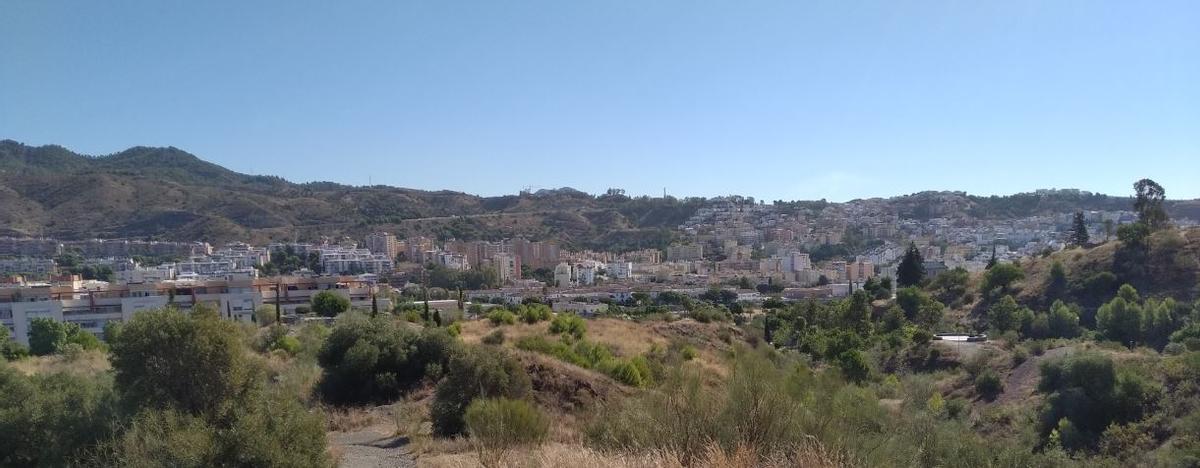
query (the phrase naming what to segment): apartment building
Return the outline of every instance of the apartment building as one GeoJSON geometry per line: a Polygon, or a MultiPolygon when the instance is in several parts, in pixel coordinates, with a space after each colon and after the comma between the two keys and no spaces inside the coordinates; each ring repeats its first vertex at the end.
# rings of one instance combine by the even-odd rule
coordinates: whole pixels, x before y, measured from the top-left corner
{"type": "Polygon", "coordinates": [[[376,232],[366,236],[365,246],[371,253],[386,256],[391,259],[395,259],[399,253],[399,243],[395,235],[387,232],[376,232]]]}
{"type": "Polygon", "coordinates": [[[861,283],[875,276],[875,268],[873,263],[861,259],[846,264],[846,279],[853,283],[861,283]]]}
{"type": "Polygon", "coordinates": [[[703,244],[696,244],[674,245],[668,246],[667,251],[667,262],[683,261],[700,260],[703,258],[703,244]]]}
{"type": "Polygon", "coordinates": [[[491,262],[497,273],[499,281],[503,284],[508,282],[517,280],[521,278],[521,259],[516,255],[505,253],[497,253],[492,257],[491,262]]]}
{"type": "MultiPolygon", "coordinates": [[[[293,313],[299,307],[309,305],[312,296],[321,291],[331,291],[349,298],[353,307],[369,308],[374,286],[366,281],[352,277],[285,277],[250,279],[189,281],[181,280],[136,284],[113,284],[91,281],[82,281],[74,277],[67,281],[29,286],[0,286],[0,325],[8,327],[15,340],[28,345],[29,326],[33,319],[43,317],[77,324],[87,331],[103,339],[103,327],[106,322],[128,320],[139,311],[171,306],[190,311],[196,304],[206,304],[214,308],[221,316],[232,320],[251,321],[255,310],[261,305],[278,303],[283,313],[293,313]]],[[[391,308],[386,299],[381,299],[380,307],[391,308]]]]}

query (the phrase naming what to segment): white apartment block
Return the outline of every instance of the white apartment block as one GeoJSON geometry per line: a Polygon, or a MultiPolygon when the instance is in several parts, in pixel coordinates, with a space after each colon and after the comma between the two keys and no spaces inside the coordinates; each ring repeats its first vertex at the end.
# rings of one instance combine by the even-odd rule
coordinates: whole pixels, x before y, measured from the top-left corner
{"type": "MultiPolygon", "coordinates": [[[[201,303],[210,305],[224,318],[249,322],[258,306],[278,304],[284,313],[293,313],[298,308],[309,304],[313,295],[322,291],[330,291],[349,298],[353,307],[366,308],[371,307],[372,285],[357,278],[345,277],[279,277],[256,279],[189,281],[167,281],[139,284],[86,283],[78,280],[54,284],[18,287],[0,287],[0,325],[8,327],[15,341],[28,345],[29,326],[33,319],[41,317],[78,324],[85,330],[103,339],[103,327],[108,321],[127,321],[138,311],[173,306],[187,311],[201,303]]],[[[390,308],[390,302],[380,297],[380,308],[390,308]]]]}
{"type": "Polygon", "coordinates": [[[630,279],[633,275],[633,262],[619,262],[611,262],[606,265],[607,275],[610,278],[621,280],[630,279]]]}

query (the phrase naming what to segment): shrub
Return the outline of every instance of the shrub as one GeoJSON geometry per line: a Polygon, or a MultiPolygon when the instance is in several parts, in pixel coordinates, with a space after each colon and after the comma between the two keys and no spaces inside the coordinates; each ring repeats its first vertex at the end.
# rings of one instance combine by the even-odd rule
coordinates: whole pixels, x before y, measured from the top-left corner
{"type": "Polygon", "coordinates": [[[318,355],[318,362],[324,369],[319,389],[326,401],[339,404],[389,401],[395,399],[402,390],[409,388],[425,378],[427,370],[432,364],[444,369],[458,343],[444,329],[430,328],[416,332],[404,325],[382,317],[371,318],[359,313],[351,313],[342,317],[334,327],[318,355]]]}
{"type": "Polygon", "coordinates": [[[10,337],[10,332],[7,326],[0,325],[0,356],[5,360],[15,360],[20,359],[29,355],[29,349],[10,337]]]}
{"type": "Polygon", "coordinates": [[[260,326],[272,326],[276,321],[276,311],[274,305],[264,305],[257,308],[254,315],[256,323],[260,326]]]}
{"type": "Polygon", "coordinates": [[[451,324],[447,327],[447,331],[451,336],[455,337],[459,337],[462,331],[462,327],[461,322],[456,322],[451,324]]]}
{"type": "Polygon", "coordinates": [[[837,359],[838,367],[846,378],[851,381],[857,383],[863,382],[870,375],[870,366],[867,361],[866,356],[860,350],[848,350],[839,355],[837,359]]]}
{"type": "Polygon", "coordinates": [[[496,309],[488,313],[487,318],[494,326],[507,325],[511,325],[516,323],[516,315],[506,309],[500,308],[496,308],[496,309]]]}
{"type": "Polygon", "coordinates": [[[1028,353],[1024,347],[1019,346],[1013,349],[1012,356],[1012,363],[1013,367],[1018,366],[1023,363],[1028,359],[1028,353]]]}
{"type": "Polygon", "coordinates": [[[989,400],[994,399],[1003,389],[1003,384],[998,374],[993,370],[989,368],[979,373],[975,379],[974,384],[977,393],[989,400]]]}
{"type": "Polygon", "coordinates": [[[952,419],[957,419],[966,415],[969,410],[969,405],[966,399],[960,398],[952,398],[947,400],[945,404],[946,416],[952,419]]]}
{"type": "Polygon", "coordinates": [[[495,330],[490,333],[484,336],[481,340],[482,343],[488,345],[493,345],[497,346],[503,344],[505,340],[505,335],[503,330],[495,330]]]}
{"type": "Polygon", "coordinates": [[[301,344],[298,338],[289,335],[285,335],[271,345],[271,349],[285,352],[290,356],[294,356],[298,354],[301,348],[301,344]]]}
{"type": "Polygon", "coordinates": [[[440,435],[449,436],[462,433],[465,428],[464,415],[469,404],[477,398],[500,398],[521,399],[530,392],[530,380],[523,367],[510,356],[497,350],[478,347],[469,347],[453,356],[448,364],[446,377],[437,387],[430,413],[434,432],[440,435]]]}
{"type": "Polygon", "coordinates": [[[584,335],[586,331],[586,322],[579,316],[568,314],[564,314],[555,317],[551,322],[549,329],[550,333],[561,334],[565,333],[577,339],[581,339],[584,335]]]}
{"type": "Polygon", "coordinates": [[[46,355],[58,353],[69,343],[74,343],[85,349],[96,349],[103,348],[102,344],[96,336],[82,329],[78,324],[58,321],[50,318],[40,317],[30,320],[29,351],[35,355],[46,355]]]}
{"type": "Polygon", "coordinates": [[[683,360],[688,361],[695,359],[697,355],[697,352],[696,348],[690,345],[685,345],[680,352],[683,360]]]}
{"type": "Polygon", "coordinates": [[[468,405],[464,415],[464,419],[469,434],[479,444],[489,450],[501,450],[521,445],[540,443],[547,435],[549,424],[548,419],[532,405],[525,401],[505,398],[486,398],[475,400],[468,405]]]}
{"type": "Polygon", "coordinates": [[[551,309],[547,306],[543,304],[529,304],[520,306],[518,310],[518,314],[522,322],[533,324],[542,321],[549,320],[551,317],[551,309]]]}
{"type": "Polygon", "coordinates": [[[319,323],[314,322],[306,324],[299,329],[297,336],[300,346],[300,351],[299,356],[304,359],[316,360],[317,356],[331,332],[331,328],[319,323]]]}
{"type": "Polygon", "coordinates": [[[79,464],[78,458],[107,437],[115,429],[117,410],[117,398],[110,380],[104,377],[92,378],[67,373],[27,376],[0,364],[0,448],[0,466],[71,466],[79,464]]]}
{"type": "Polygon", "coordinates": [[[1048,436],[1057,428],[1063,448],[1070,450],[1093,446],[1103,431],[1111,425],[1139,420],[1152,403],[1158,400],[1161,389],[1140,376],[1129,372],[1118,372],[1115,363],[1107,356],[1090,353],[1078,353],[1067,358],[1042,364],[1038,390],[1048,394],[1040,416],[1040,428],[1043,435],[1048,436]],[[1070,437],[1063,433],[1063,422],[1069,423],[1070,437]]]}

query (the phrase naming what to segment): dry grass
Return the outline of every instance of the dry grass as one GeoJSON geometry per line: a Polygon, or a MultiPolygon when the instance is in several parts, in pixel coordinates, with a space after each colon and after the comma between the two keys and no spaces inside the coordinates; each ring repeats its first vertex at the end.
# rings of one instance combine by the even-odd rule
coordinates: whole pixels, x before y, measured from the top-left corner
{"type": "MultiPolygon", "coordinates": [[[[613,318],[586,319],[587,329],[585,336],[588,340],[608,346],[619,356],[631,357],[645,353],[655,346],[666,347],[674,340],[681,340],[695,346],[699,353],[697,358],[707,366],[711,364],[714,370],[723,368],[724,357],[722,353],[730,346],[717,339],[717,330],[727,325],[715,323],[704,324],[685,319],[670,323],[660,322],[638,322],[613,318]]],[[[476,344],[486,335],[497,329],[503,330],[505,337],[505,346],[510,347],[522,337],[548,334],[548,322],[533,324],[518,323],[513,325],[495,326],[485,319],[463,322],[461,338],[465,343],[476,344]]]]}
{"type": "Polygon", "coordinates": [[[10,367],[27,375],[41,375],[62,372],[86,375],[95,375],[111,370],[111,365],[106,352],[101,350],[89,350],[72,357],[60,355],[40,356],[34,356],[7,363],[10,367]]]}
{"type": "MultiPolygon", "coordinates": [[[[578,445],[558,444],[546,444],[538,447],[510,451],[502,460],[486,466],[497,468],[538,468],[561,467],[592,468],[684,468],[683,457],[675,453],[659,451],[638,454],[602,452],[578,445]]],[[[761,456],[753,449],[741,447],[728,451],[712,443],[690,466],[718,468],[797,467],[827,468],[853,466],[849,460],[818,445],[806,446],[792,453],[783,453],[761,456]]],[[[418,466],[436,468],[460,468],[484,466],[475,452],[466,451],[459,453],[418,458],[418,466]]]]}
{"type": "Polygon", "coordinates": [[[328,431],[341,432],[348,432],[370,426],[380,421],[380,419],[371,408],[361,407],[349,407],[345,408],[327,407],[323,409],[326,417],[326,427],[328,431]]]}

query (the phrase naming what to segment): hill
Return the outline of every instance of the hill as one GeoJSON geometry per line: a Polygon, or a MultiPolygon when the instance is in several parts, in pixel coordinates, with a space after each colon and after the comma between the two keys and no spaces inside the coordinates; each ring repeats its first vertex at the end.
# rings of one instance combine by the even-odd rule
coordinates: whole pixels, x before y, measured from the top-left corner
{"type": "MultiPolygon", "coordinates": [[[[522,236],[538,240],[553,240],[572,248],[627,250],[664,247],[675,239],[675,228],[709,201],[703,198],[684,199],[593,195],[567,188],[486,198],[454,191],[429,191],[383,186],[360,187],[328,182],[293,183],[280,177],[237,173],[174,147],[136,147],[106,156],[84,156],[57,145],[31,146],[4,139],[0,143],[0,236],[39,236],[74,239],[90,237],[222,242],[237,240],[261,243],[273,240],[317,240],[323,236],[361,236],[372,230],[387,229],[401,236],[421,235],[472,240],[522,236]]],[[[1128,209],[1131,199],[1071,190],[1053,190],[1002,197],[978,197],[959,192],[925,192],[886,199],[858,200],[850,203],[876,203],[879,209],[908,218],[965,217],[997,219],[1095,209],[1128,209]]],[[[1169,201],[1167,207],[1174,217],[1200,218],[1200,201],[1169,201]]],[[[777,202],[776,206],[811,215],[840,204],[822,202],[777,202]]]]}
{"type": "Polygon", "coordinates": [[[426,191],[382,186],[356,187],[327,182],[293,183],[278,177],[241,174],[203,160],[177,148],[136,147],[111,155],[95,157],[77,154],[59,146],[32,147],[6,139],[0,145],[0,235],[52,237],[70,239],[91,237],[263,242],[275,239],[315,240],[321,236],[362,235],[373,229],[389,229],[401,235],[423,234],[464,239],[489,239],[519,236],[555,240],[578,248],[605,247],[632,249],[665,245],[672,237],[663,230],[677,225],[699,208],[702,200],[661,199],[593,196],[569,189],[547,190],[516,196],[482,197],[451,191],[426,191]]]}

